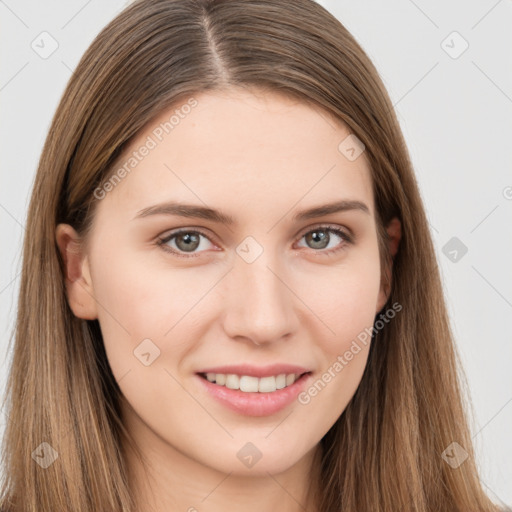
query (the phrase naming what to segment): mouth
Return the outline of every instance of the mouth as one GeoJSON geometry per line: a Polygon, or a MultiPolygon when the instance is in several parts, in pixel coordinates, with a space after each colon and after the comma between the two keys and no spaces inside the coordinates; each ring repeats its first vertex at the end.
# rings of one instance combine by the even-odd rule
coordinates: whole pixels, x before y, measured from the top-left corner
{"type": "Polygon", "coordinates": [[[282,389],[288,388],[304,376],[311,374],[311,372],[295,373],[282,373],[277,375],[261,377],[257,377],[249,375],[245,375],[218,373],[209,372],[207,373],[198,373],[198,375],[209,382],[218,386],[227,388],[233,390],[238,390],[245,393],[272,393],[282,389]]]}
{"type": "Polygon", "coordinates": [[[280,373],[258,377],[251,375],[228,373],[202,372],[195,373],[203,392],[209,397],[226,408],[244,416],[261,417],[273,415],[291,406],[297,401],[297,397],[305,388],[312,378],[313,371],[299,373],[280,373]]]}

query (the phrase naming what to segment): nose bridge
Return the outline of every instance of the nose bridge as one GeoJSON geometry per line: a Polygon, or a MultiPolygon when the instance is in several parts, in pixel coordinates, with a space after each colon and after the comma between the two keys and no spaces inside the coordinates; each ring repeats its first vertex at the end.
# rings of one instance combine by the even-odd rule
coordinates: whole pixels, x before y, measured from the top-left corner
{"type": "Polygon", "coordinates": [[[233,269],[230,273],[225,315],[225,330],[231,337],[240,336],[249,338],[259,344],[273,341],[289,333],[293,328],[293,295],[286,285],[285,273],[278,257],[269,249],[264,249],[257,258],[253,261],[237,254],[235,260],[233,269]]]}

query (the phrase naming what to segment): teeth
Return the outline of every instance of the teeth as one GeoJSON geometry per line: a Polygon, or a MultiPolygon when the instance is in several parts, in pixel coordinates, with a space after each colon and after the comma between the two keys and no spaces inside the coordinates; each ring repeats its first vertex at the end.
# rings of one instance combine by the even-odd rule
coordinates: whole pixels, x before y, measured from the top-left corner
{"type": "Polygon", "coordinates": [[[285,374],[281,374],[276,377],[276,389],[281,389],[285,387],[286,387],[287,383],[286,382],[286,376],[285,374]]]}
{"type": "Polygon", "coordinates": [[[267,377],[264,377],[260,379],[259,378],[259,382],[258,391],[261,392],[265,392],[264,393],[276,391],[276,382],[275,377],[271,376],[267,377]]]}
{"type": "Polygon", "coordinates": [[[234,374],[229,374],[226,376],[225,387],[226,387],[230,389],[239,389],[240,380],[238,376],[234,374]]]}
{"type": "Polygon", "coordinates": [[[239,388],[241,391],[248,392],[258,392],[259,388],[259,380],[257,377],[247,376],[241,376],[239,380],[239,388]]]}
{"type": "Polygon", "coordinates": [[[287,387],[288,386],[294,383],[295,379],[295,378],[294,374],[288,374],[290,375],[286,375],[286,379],[285,383],[287,387]]]}
{"type": "Polygon", "coordinates": [[[230,389],[239,390],[245,392],[257,392],[264,393],[273,392],[291,385],[299,378],[300,374],[281,374],[276,376],[272,376],[259,378],[253,376],[230,374],[223,374],[207,373],[205,378],[209,381],[226,387],[230,389]]]}

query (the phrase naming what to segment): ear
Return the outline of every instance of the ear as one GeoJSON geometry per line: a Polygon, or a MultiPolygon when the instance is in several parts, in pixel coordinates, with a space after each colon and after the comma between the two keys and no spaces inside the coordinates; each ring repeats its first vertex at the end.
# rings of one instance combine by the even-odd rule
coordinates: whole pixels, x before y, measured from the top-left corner
{"type": "Polygon", "coordinates": [[[387,241],[391,260],[388,266],[384,269],[381,281],[381,285],[378,298],[376,314],[383,308],[389,297],[391,289],[392,270],[393,260],[398,250],[401,238],[401,223],[398,218],[394,217],[389,223],[386,229],[388,237],[387,241]]]}
{"type": "Polygon", "coordinates": [[[56,240],[64,265],[64,276],[67,296],[69,305],[74,314],[79,318],[92,320],[98,318],[96,301],[94,297],[92,282],[90,274],[88,258],[83,252],[82,246],[80,243],[80,238],[72,226],[65,224],[59,224],[56,229],[56,240]]]}

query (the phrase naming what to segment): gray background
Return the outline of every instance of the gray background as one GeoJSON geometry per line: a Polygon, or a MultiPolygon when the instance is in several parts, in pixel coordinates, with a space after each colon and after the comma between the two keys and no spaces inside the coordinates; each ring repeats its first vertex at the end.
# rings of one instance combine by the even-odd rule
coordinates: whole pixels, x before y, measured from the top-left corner
{"type": "MultiPolygon", "coordinates": [[[[397,111],[419,181],[441,267],[452,323],[468,379],[475,412],[472,433],[485,486],[492,499],[512,505],[512,373],[509,368],[512,360],[512,229],[512,150],[512,4],[511,0],[459,1],[394,0],[386,1],[320,1],[346,26],[373,60],[383,79],[397,111]]],[[[0,127],[1,182],[0,193],[0,332],[0,384],[3,390],[10,356],[9,342],[15,314],[19,280],[21,248],[29,196],[42,146],[57,103],[77,62],[98,31],[129,2],[109,0],[54,0],[50,1],[0,0],[0,104],[2,119],[0,127]],[[50,56],[40,55],[54,44],[59,46],[50,56]]],[[[5,415],[0,413],[0,436],[5,425],[5,415]]]]}

